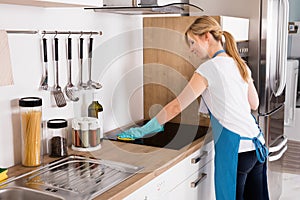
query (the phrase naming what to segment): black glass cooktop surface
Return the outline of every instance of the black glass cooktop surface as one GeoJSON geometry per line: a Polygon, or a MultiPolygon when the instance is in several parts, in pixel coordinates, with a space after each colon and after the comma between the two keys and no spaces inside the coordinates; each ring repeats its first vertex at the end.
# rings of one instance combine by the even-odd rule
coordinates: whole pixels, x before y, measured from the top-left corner
{"type": "MultiPolygon", "coordinates": [[[[106,139],[123,142],[157,147],[173,149],[178,150],[187,145],[191,143],[197,139],[203,136],[207,133],[208,127],[192,125],[179,124],[170,122],[165,124],[164,131],[152,134],[146,135],[145,137],[130,141],[117,140],[117,135],[127,129],[123,130],[120,129],[105,135],[104,139],[106,139]]],[[[135,126],[140,126],[146,123],[148,121],[143,121],[135,126]]]]}

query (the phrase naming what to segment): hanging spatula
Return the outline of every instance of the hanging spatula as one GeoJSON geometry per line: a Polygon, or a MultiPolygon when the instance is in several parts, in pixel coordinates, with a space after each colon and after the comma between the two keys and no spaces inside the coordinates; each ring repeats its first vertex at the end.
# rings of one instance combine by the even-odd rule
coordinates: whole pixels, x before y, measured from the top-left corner
{"type": "Polygon", "coordinates": [[[55,80],[54,87],[52,92],[54,96],[56,103],[58,107],[62,107],[66,106],[66,101],[63,92],[61,91],[61,87],[59,85],[59,81],[58,62],[58,38],[54,38],[54,52],[55,70],[55,80]]]}

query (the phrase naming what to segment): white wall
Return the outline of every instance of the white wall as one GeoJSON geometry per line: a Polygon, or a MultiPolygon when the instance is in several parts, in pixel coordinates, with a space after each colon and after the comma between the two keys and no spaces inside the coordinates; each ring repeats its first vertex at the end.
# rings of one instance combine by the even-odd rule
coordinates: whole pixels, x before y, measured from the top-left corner
{"type": "Polygon", "coordinates": [[[290,11],[289,16],[290,21],[299,21],[300,19],[299,8],[300,10],[300,4],[299,0],[289,0],[290,11]]]}
{"type": "MultiPolygon", "coordinates": [[[[99,92],[100,101],[104,108],[104,131],[107,131],[135,120],[141,119],[143,115],[142,88],[142,19],[137,16],[129,16],[98,13],[77,8],[45,8],[24,6],[0,5],[0,29],[12,30],[16,29],[37,30],[92,31],[103,31],[103,36],[94,36],[93,67],[93,79],[100,82],[104,87],[99,92]]],[[[46,121],[53,118],[64,118],[70,120],[74,117],[84,116],[86,112],[86,107],[90,102],[92,93],[80,95],[81,99],[79,103],[74,103],[67,100],[67,106],[63,108],[56,107],[54,99],[48,91],[42,91],[38,88],[42,72],[42,64],[40,50],[40,41],[41,35],[9,34],[9,43],[13,69],[14,85],[10,86],[0,87],[0,167],[8,167],[21,162],[21,154],[20,127],[18,99],[27,96],[40,96],[43,100],[43,120],[46,121]]],[[[60,84],[62,88],[66,85],[67,71],[64,40],[65,36],[57,36],[61,39],[60,48],[60,84]]],[[[76,84],[78,80],[77,44],[73,44],[74,53],[73,72],[73,80],[76,84]]],[[[51,53],[49,51],[49,84],[53,86],[53,65],[51,53]]],[[[49,43],[53,36],[47,36],[49,43]]],[[[76,40],[78,36],[70,36],[76,40]]],[[[86,59],[84,68],[87,70],[86,59]]]]}

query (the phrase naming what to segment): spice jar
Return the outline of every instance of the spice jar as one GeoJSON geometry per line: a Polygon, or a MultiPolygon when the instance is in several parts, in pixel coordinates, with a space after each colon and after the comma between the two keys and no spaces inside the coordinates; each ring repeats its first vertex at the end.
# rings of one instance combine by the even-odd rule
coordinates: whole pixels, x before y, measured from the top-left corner
{"type": "Polygon", "coordinates": [[[81,147],[81,142],[80,135],[81,129],[80,131],[80,126],[77,119],[73,119],[72,122],[72,145],[74,145],[76,147],[81,147]]]}
{"type": "Polygon", "coordinates": [[[52,119],[47,122],[47,126],[50,136],[51,139],[49,141],[49,153],[50,157],[62,157],[67,156],[67,128],[68,124],[66,120],[64,119],[52,119]]]}
{"type": "Polygon", "coordinates": [[[89,143],[91,147],[95,147],[100,144],[100,125],[98,120],[91,120],[89,124],[89,143]]]}
{"type": "Polygon", "coordinates": [[[80,124],[81,132],[80,137],[81,141],[81,145],[82,143],[81,147],[88,148],[89,146],[89,124],[87,120],[83,120],[83,122],[82,120],[80,124]]]}
{"type": "Polygon", "coordinates": [[[27,97],[19,99],[20,118],[21,122],[21,135],[22,157],[22,165],[24,166],[33,167],[41,165],[42,139],[41,125],[42,113],[42,99],[37,97],[27,97]]]}

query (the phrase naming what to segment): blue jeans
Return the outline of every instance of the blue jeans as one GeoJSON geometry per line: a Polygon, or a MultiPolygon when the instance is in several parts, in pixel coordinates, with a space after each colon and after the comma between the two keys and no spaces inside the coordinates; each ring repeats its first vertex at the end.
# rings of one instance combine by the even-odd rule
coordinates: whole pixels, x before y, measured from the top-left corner
{"type": "Polygon", "coordinates": [[[239,153],[238,158],[237,180],[236,199],[237,200],[264,200],[268,199],[265,194],[267,192],[265,187],[264,186],[264,177],[266,177],[266,172],[264,169],[264,165],[267,163],[261,163],[257,160],[256,153],[255,151],[248,151],[250,152],[245,152],[239,153]]]}

